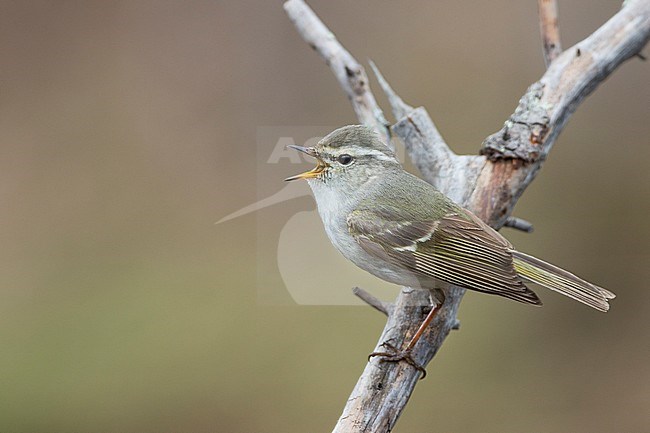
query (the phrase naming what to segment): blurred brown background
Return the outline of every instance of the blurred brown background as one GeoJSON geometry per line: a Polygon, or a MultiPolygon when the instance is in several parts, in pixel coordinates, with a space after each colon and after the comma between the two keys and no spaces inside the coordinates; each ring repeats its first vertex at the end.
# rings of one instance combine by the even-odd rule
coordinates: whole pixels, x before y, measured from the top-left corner
{"type": "MultiPolygon", "coordinates": [[[[0,244],[0,432],[325,432],[333,426],[385,321],[368,307],[265,305],[258,301],[256,243],[270,234],[257,232],[257,220],[273,217],[276,207],[216,226],[213,222],[257,200],[256,131],[260,125],[342,125],[356,122],[351,108],[326,67],[293,30],[278,1],[0,1],[0,244]]],[[[516,215],[535,222],[534,235],[503,231],[520,249],[548,259],[615,291],[619,296],[606,316],[550,293],[541,293],[546,308],[536,309],[474,293],[467,294],[460,315],[462,330],[451,335],[416,391],[396,432],[650,432],[650,293],[646,286],[650,276],[650,178],[649,65],[635,59],[625,64],[580,107],[561,136],[544,169],[517,206],[516,215]]],[[[534,1],[313,1],[309,3],[358,59],[373,58],[405,101],[426,106],[449,143],[459,152],[476,152],[483,138],[499,128],[526,89],[544,70],[534,1]]],[[[589,34],[620,8],[620,0],[560,0],[562,40],[566,48],[589,34]]],[[[311,198],[303,197],[286,205],[294,211],[314,209],[311,198]]],[[[332,285],[347,290],[357,282],[331,280],[332,285]]],[[[312,278],[321,281],[333,277],[325,270],[312,278]]]]}

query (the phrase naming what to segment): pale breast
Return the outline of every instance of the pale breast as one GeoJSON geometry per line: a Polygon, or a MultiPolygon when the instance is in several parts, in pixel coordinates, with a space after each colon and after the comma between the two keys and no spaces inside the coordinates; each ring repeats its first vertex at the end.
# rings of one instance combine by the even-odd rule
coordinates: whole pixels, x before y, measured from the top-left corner
{"type": "Polygon", "coordinates": [[[362,269],[384,280],[392,283],[416,288],[420,286],[420,281],[407,270],[401,267],[385,261],[365,251],[349,232],[347,217],[353,208],[349,203],[343,200],[339,200],[331,194],[317,194],[317,202],[319,214],[323,222],[326,233],[332,244],[342,255],[362,269]]]}

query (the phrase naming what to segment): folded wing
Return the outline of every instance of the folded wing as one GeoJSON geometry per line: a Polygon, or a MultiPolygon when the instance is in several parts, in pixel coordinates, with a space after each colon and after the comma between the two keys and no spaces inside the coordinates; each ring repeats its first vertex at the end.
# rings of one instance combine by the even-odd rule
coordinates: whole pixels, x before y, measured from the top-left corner
{"type": "Polygon", "coordinates": [[[378,209],[362,209],[352,212],[348,217],[348,225],[350,232],[363,249],[370,254],[404,268],[423,277],[437,279],[472,290],[499,295],[525,303],[542,304],[534,292],[527,288],[514,267],[512,251],[513,247],[508,241],[486,225],[471,213],[451,213],[437,220],[414,220],[399,209],[385,206],[378,209]]]}

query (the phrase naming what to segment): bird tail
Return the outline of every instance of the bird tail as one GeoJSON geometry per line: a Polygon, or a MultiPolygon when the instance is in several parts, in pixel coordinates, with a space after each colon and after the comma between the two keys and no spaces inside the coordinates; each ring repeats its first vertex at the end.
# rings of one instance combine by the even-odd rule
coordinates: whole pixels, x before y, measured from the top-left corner
{"type": "Polygon", "coordinates": [[[615,298],[615,294],[603,288],[597,286],[586,281],[567,271],[529,255],[516,251],[512,251],[515,269],[519,276],[528,281],[535,283],[562,294],[598,310],[604,312],[609,310],[608,300],[615,298]]]}

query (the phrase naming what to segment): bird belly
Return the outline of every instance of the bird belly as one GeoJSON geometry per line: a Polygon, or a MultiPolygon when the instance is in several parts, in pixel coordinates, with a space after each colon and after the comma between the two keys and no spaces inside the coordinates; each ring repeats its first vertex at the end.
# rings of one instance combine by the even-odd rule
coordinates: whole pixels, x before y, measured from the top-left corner
{"type": "Polygon", "coordinates": [[[314,189],[318,188],[318,194],[314,191],[317,203],[318,211],[327,235],[333,245],[344,257],[352,262],[357,266],[379,278],[391,283],[414,288],[430,288],[434,287],[431,281],[424,281],[409,270],[401,266],[386,261],[369,253],[363,249],[350,233],[346,219],[354,204],[345,200],[345,197],[335,194],[331,189],[320,186],[318,182],[311,181],[310,186],[314,189]]]}

